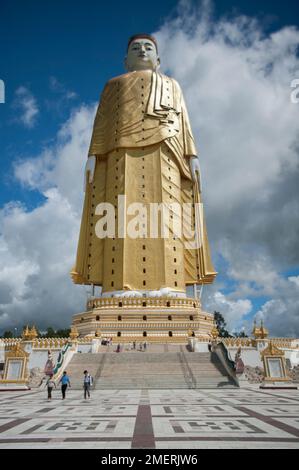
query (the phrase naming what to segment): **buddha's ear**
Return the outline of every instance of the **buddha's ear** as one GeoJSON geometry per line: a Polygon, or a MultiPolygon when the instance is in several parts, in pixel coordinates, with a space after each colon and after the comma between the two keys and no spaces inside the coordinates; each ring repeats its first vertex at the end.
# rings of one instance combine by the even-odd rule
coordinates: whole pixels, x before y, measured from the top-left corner
{"type": "Polygon", "coordinates": [[[128,67],[127,56],[125,56],[124,61],[124,65],[126,70],[128,71],[128,67]]]}
{"type": "Polygon", "coordinates": [[[157,64],[156,69],[159,69],[160,67],[160,62],[161,64],[160,58],[158,55],[157,60],[157,64]]]}

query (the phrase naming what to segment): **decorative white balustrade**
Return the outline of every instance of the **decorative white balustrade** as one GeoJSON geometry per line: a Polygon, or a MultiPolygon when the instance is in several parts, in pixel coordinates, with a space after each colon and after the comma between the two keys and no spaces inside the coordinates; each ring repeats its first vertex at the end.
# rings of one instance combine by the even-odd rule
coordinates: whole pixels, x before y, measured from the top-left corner
{"type": "Polygon", "coordinates": [[[159,308],[163,307],[167,308],[171,307],[175,307],[198,308],[202,307],[200,301],[195,299],[177,298],[163,297],[165,298],[146,298],[124,297],[118,297],[114,298],[98,298],[88,301],[87,305],[88,309],[97,308],[118,308],[122,307],[137,308],[155,307],[159,308]]]}

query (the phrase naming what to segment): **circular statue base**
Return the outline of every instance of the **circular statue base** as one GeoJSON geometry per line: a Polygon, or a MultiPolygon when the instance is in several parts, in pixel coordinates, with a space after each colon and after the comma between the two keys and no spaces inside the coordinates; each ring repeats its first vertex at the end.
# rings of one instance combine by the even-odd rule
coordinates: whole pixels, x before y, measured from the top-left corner
{"type": "Polygon", "coordinates": [[[89,336],[95,336],[103,338],[111,338],[120,342],[140,341],[155,342],[175,342],[187,343],[190,336],[210,340],[213,327],[213,315],[203,311],[199,300],[192,298],[162,297],[156,298],[117,297],[101,298],[90,299],[87,304],[87,311],[73,316],[72,326],[76,328],[80,337],[89,336]]]}

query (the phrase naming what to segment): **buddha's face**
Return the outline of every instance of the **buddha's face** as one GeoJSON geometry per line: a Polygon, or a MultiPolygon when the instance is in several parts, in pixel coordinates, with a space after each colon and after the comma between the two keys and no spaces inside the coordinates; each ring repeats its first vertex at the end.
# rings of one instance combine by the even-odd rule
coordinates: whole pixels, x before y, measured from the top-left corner
{"type": "Polygon", "coordinates": [[[138,38],[131,42],[128,51],[127,56],[125,59],[125,65],[128,72],[136,71],[141,70],[155,70],[159,67],[160,61],[154,42],[147,38],[138,38]]]}

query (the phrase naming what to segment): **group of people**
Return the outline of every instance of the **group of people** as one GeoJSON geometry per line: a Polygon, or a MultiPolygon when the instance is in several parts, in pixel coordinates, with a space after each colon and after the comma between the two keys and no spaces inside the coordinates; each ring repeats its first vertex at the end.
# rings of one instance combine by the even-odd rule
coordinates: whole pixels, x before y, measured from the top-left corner
{"type": "MultiPolygon", "coordinates": [[[[139,351],[146,351],[147,347],[147,343],[145,341],[144,343],[140,342],[139,345],[139,351]]],[[[135,340],[133,343],[133,350],[136,350],[137,349],[136,345],[137,347],[135,340]]]]}
{"type": "MultiPolygon", "coordinates": [[[[92,377],[88,372],[87,370],[84,370],[83,384],[84,394],[84,399],[90,398],[90,389],[93,383],[93,381],[92,377]]],[[[61,384],[61,387],[62,399],[65,399],[66,395],[66,391],[68,387],[71,387],[70,380],[69,376],[67,375],[67,371],[64,371],[62,376],[59,381],[59,384],[61,384]]],[[[52,394],[54,387],[55,389],[57,388],[56,383],[53,378],[53,374],[51,374],[48,379],[46,383],[48,396],[48,400],[49,402],[52,398],[52,394]]]]}
{"type": "MultiPolygon", "coordinates": [[[[146,342],[142,343],[142,342],[139,343],[139,347],[137,347],[137,345],[135,341],[129,345],[129,349],[132,350],[146,351],[147,349],[147,344],[146,342]]],[[[116,348],[115,352],[121,352],[121,346],[119,343],[116,348]]]]}
{"type": "MultiPolygon", "coordinates": [[[[84,399],[90,398],[90,389],[93,383],[93,377],[89,374],[87,370],[84,370],[83,386],[84,392],[84,399]]],[[[61,384],[62,399],[65,399],[66,395],[66,391],[68,387],[71,388],[70,378],[65,370],[62,376],[57,384],[61,384]]],[[[52,393],[54,388],[57,388],[55,380],[53,378],[53,374],[50,374],[46,383],[48,398],[49,402],[52,398],[52,393]]],[[[147,347],[147,342],[141,343],[140,341],[138,349],[135,341],[131,344],[130,349],[133,350],[146,351],[147,347]]],[[[120,344],[118,344],[115,352],[121,352],[121,348],[120,344]]],[[[112,345],[112,338],[107,340],[107,345],[112,345]]]]}
{"type": "Polygon", "coordinates": [[[106,338],[102,339],[101,344],[107,346],[112,346],[112,337],[108,338],[106,338]]]}

